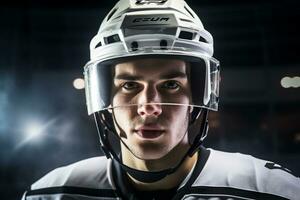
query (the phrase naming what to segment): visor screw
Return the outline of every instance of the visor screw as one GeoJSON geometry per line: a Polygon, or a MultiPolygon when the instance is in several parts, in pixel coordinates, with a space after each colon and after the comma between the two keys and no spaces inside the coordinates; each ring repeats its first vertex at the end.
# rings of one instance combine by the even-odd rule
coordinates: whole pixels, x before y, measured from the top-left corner
{"type": "Polygon", "coordinates": [[[137,51],[138,49],[138,42],[135,41],[131,43],[131,47],[132,51],[137,51]]]}
{"type": "Polygon", "coordinates": [[[160,44],[161,49],[165,49],[163,50],[167,49],[168,42],[166,40],[162,40],[161,39],[160,44]]]}

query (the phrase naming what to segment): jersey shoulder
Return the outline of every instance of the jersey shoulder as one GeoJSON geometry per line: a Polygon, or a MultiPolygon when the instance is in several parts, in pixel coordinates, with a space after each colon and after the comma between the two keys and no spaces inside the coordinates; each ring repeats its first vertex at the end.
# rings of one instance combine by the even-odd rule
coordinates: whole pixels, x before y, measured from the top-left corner
{"type": "Polygon", "coordinates": [[[31,186],[31,190],[34,190],[43,188],[60,187],[64,186],[73,187],[80,187],[98,189],[111,189],[107,174],[107,167],[109,160],[105,157],[95,157],[87,159],[65,166],[57,168],[47,174],[37,181],[31,186]]]}
{"type": "Polygon", "coordinates": [[[296,196],[300,196],[300,179],[292,174],[289,170],[284,168],[279,165],[269,161],[253,157],[254,156],[238,153],[231,153],[210,149],[210,155],[204,168],[197,180],[195,184],[222,187],[227,187],[250,191],[253,191],[261,193],[272,194],[284,197],[290,199],[295,199],[296,196]]]}

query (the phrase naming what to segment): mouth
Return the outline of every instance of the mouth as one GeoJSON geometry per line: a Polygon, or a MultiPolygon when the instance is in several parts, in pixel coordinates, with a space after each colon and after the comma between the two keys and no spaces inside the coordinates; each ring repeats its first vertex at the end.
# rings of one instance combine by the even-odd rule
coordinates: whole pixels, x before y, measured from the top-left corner
{"type": "Polygon", "coordinates": [[[135,132],[139,137],[140,138],[145,140],[146,139],[151,139],[151,140],[159,138],[165,131],[165,130],[155,127],[141,127],[139,128],[134,130],[134,134],[135,132]]]}

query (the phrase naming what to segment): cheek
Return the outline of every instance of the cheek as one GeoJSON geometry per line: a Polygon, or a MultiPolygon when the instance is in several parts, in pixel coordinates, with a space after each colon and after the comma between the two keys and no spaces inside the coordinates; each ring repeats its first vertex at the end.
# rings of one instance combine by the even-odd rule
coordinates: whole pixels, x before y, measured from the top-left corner
{"type": "Polygon", "coordinates": [[[115,124],[116,125],[123,129],[125,131],[127,131],[130,127],[130,122],[131,124],[133,117],[134,119],[134,113],[136,113],[136,110],[133,109],[135,109],[134,106],[129,106],[127,107],[122,107],[114,108],[114,112],[113,112],[115,124]]]}
{"type": "Polygon", "coordinates": [[[184,128],[185,130],[188,123],[188,120],[189,110],[187,106],[170,106],[169,110],[168,108],[168,112],[167,116],[169,120],[168,120],[170,124],[172,130],[177,132],[180,130],[181,132],[184,128]]]}
{"type": "Polygon", "coordinates": [[[179,113],[177,119],[176,117],[176,122],[174,122],[174,126],[173,128],[176,133],[175,135],[176,139],[174,139],[178,142],[181,141],[183,143],[188,144],[188,134],[186,134],[188,130],[189,118],[189,111],[188,109],[184,109],[179,113]]]}
{"type": "Polygon", "coordinates": [[[170,122],[169,120],[170,126],[169,133],[170,133],[168,137],[169,143],[170,145],[175,146],[173,145],[178,145],[179,143],[184,144],[188,144],[188,134],[186,134],[186,133],[188,129],[188,122],[189,118],[188,116],[189,110],[182,106],[185,109],[181,109],[174,111],[172,120],[170,122]]]}
{"type": "Polygon", "coordinates": [[[126,119],[130,118],[130,113],[132,113],[132,108],[128,106],[128,102],[126,103],[125,104],[126,100],[119,95],[115,95],[112,102],[112,106],[116,108],[113,109],[115,117],[118,123],[120,123],[124,121],[124,119],[126,119]]]}

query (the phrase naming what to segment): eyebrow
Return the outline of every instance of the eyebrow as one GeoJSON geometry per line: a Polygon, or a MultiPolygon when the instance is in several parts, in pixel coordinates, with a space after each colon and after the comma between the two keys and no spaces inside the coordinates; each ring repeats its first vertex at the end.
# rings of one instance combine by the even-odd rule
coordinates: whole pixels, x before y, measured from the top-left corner
{"type": "MultiPolygon", "coordinates": [[[[133,75],[129,73],[124,73],[120,74],[114,77],[114,79],[121,80],[133,80],[131,81],[138,80],[143,80],[144,78],[144,76],[137,75],[133,75]]],[[[165,79],[182,78],[186,78],[187,76],[187,74],[183,72],[177,71],[173,71],[175,72],[172,72],[160,75],[159,78],[161,79],[165,79]]]]}

